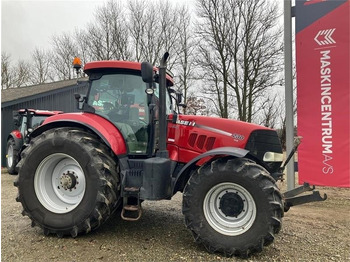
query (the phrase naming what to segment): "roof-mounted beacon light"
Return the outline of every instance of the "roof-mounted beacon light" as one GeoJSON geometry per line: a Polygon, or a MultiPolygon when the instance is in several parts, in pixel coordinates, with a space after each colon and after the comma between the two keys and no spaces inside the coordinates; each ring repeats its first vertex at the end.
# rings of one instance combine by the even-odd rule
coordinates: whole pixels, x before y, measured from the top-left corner
{"type": "Polygon", "coordinates": [[[81,59],[79,57],[75,57],[72,64],[73,64],[73,68],[77,71],[76,72],[78,78],[80,74],[80,70],[82,66],[81,59]]]}

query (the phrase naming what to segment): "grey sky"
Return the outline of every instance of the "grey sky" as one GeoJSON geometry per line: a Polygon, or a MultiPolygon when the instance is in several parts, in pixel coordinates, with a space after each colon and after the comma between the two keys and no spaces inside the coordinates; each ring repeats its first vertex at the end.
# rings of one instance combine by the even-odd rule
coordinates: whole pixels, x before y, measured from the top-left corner
{"type": "MultiPolygon", "coordinates": [[[[10,54],[13,62],[22,59],[26,60],[30,59],[31,53],[35,47],[48,49],[53,35],[65,32],[74,32],[74,28],[84,28],[87,23],[93,20],[94,10],[109,0],[73,0],[69,1],[65,0],[1,0],[1,51],[10,54]]],[[[172,0],[172,2],[180,2],[184,3],[193,1],[185,0],[172,0]]],[[[121,2],[126,0],[117,0],[121,2]]]]}
{"type": "Polygon", "coordinates": [[[73,32],[75,28],[83,28],[85,24],[92,20],[94,9],[107,0],[81,1],[53,1],[49,0],[45,1],[39,1],[21,0],[19,1],[1,0],[1,50],[11,54],[12,60],[23,59],[29,59],[31,54],[35,47],[46,48],[50,46],[51,37],[55,34],[59,34],[63,32],[73,32]]]}

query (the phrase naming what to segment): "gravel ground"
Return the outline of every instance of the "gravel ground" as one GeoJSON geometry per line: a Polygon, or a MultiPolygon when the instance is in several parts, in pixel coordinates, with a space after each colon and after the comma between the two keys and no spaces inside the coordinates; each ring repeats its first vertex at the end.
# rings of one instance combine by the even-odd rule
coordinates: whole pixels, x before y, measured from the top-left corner
{"type": "MultiPolygon", "coordinates": [[[[45,236],[39,227],[32,228],[29,218],[21,215],[22,206],[14,200],[18,190],[12,185],[15,177],[9,175],[2,169],[1,180],[1,261],[149,261],[243,261],[237,257],[227,258],[217,254],[210,254],[201,246],[194,243],[191,233],[185,228],[181,209],[182,195],[178,193],[171,201],[159,201],[155,202],[147,201],[143,203],[143,216],[138,222],[128,222],[121,219],[120,214],[116,214],[105,224],[97,230],[89,234],[80,236],[74,239],[69,237],[59,238],[52,236],[45,236]]],[[[247,261],[350,261],[350,189],[321,188],[319,190],[328,194],[328,199],[324,202],[311,203],[293,208],[285,214],[282,229],[272,245],[266,247],[262,253],[251,256],[247,261]]]]}

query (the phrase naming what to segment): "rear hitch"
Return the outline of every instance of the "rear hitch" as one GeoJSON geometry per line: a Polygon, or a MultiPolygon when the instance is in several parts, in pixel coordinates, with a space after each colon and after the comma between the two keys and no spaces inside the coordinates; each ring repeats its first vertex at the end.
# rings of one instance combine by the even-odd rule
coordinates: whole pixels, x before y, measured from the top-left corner
{"type": "Polygon", "coordinates": [[[313,191],[315,188],[315,186],[310,186],[309,183],[305,183],[301,186],[286,192],[283,195],[285,203],[284,204],[284,211],[286,212],[288,211],[290,207],[307,203],[311,202],[324,201],[327,199],[327,195],[325,193],[323,198],[320,194],[319,191],[313,191]],[[305,195],[299,196],[298,195],[308,191],[312,191],[312,194],[305,195]]]}

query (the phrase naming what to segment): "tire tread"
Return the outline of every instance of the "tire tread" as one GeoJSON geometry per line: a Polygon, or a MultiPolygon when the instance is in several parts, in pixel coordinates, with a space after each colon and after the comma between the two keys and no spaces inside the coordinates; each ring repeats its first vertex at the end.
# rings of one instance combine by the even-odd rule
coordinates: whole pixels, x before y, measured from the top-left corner
{"type": "Polygon", "coordinates": [[[89,216],[82,221],[78,221],[68,229],[62,230],[49,228],[35,221],[30,212],[22,202],[21,187],[24,186],[19,178],[14,182],[14,186],[18,187],[18,197],[15,199],[21,202],[25,213],[32,221],[32,225],[38,226],[43,229],[44,235],[55,234],[58,236],[70,235],[74,238],[81,233],[88,233],[103,224],[117,208],[120,201],[119,186],[119,175],[116,171],[118,166],[116,160],[112,157],[112,153],[110,149],[98,139],[95,135],[81,129],[63,127],[46,131],[31,141],[31,145],[24,149],[22,153],[22,158],[19,164],[19,176],[25,176],[25,165],[26,157],[31,154],[33,147],[42,140],[51,139],[53,143],[61,142],[68,137],[75,141],[79,141],[80,145],[93,157],[94,161],[93,165],[100,175],[99,180],[100,180],[95,207],[89,216]]]}
{"type": "Polygon", "coordinates": [[[182,211],[185,217],[185,226],[191,231],[196,243],[202,243],[207,250],[212,253],[219,252],[229,257],[233,256],[233,255],[245,258],[256,252],[261,252],[264,246],[266,246],[272,243],[276,234],[281,230],[281,220],[283,216],[283,211],[282,196],[274,180],[265,169],[249,159],[241,158],[219,158],[205,164],[192,172],[191,176],[184,190],[183,197],[183,206],[182,211]],[[238,174],[242,171],[243,176],[250,178],[252,182],[257,183],[266,196],[270,207],[270,221],[269,228],[265,236],[259,238],[253,243],[245,244],[239,247],[231,246],[233,247],[227,248],[222,246],[218,243],[214,243],[211,237],[206,237],[200,234],[203,222],[198,222],[198,219],[192,211],[191,207],[198,204],[198,199],[193,199],[194,191],[195,189],[201,186],[201,181],[207,176],[212,176],[219,171],[233,171],[238,174]],[[243,172],[244,171],[253,171],[251,172],[243,172]]]}

